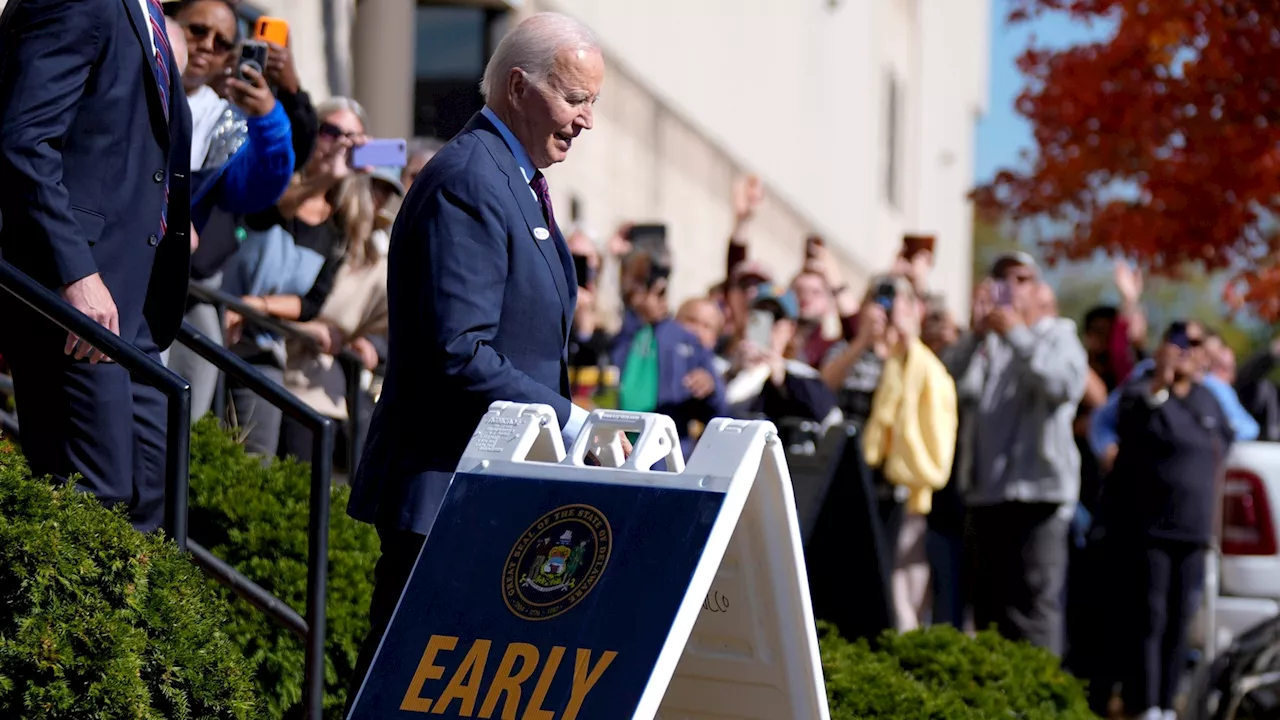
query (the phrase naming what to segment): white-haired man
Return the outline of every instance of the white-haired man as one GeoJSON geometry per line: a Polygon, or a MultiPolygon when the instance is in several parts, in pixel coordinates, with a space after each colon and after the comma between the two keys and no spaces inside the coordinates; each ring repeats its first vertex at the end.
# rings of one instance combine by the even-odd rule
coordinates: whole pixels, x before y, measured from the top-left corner
{"type": "Polygon", "coordinates": [[[371,611],[371,629],[354,672],[352,690],[359,687],[473,430],[491,402],[499,400],[547,404],[555,409],[566,440],[574,439],[588,413],[569,401],[567,346],[577,295],[574,262],[556,222],[542,169],[564,160],[578,135],[593,126],[593,106],[603,82],[604,64],[597,40],[588,28],[564,15],[543,12],[526,19],[500,42],[486,68],[481,89],[487,106],[425,166],[408,191],[392,233],[390,248],[389,300],[390,320],[388,369],[382,394],[371,421],[367,450],[354,477],[349,514],[377,526],[383,544],[371,611]],[[446,422],[423,422],[439,411],[449,414],[446,422]]]}

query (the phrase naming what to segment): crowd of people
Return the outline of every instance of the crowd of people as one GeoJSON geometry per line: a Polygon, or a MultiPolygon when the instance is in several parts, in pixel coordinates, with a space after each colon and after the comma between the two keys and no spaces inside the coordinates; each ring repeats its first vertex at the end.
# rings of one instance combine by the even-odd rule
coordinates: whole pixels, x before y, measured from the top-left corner
{"type": "MultiPolygon", "coordinates": [[[[564,226],[578,284],[568,348],[572,401],[579,406],[663,413],[675,419],[686,456],[713,417],[765,418],[852,429],[874,491],[875,516],[890,548],[894,626],[902,631],[941,622],[997,630],[1063,655],[1074,671],[1090,679],[1101,711],[1117,687],[1130,716],[1170,717],[1187,653],[1187,631],[1204,589],[1204,554],[1215,533],[1216,481],[1232,441],[1280,438],[1280,398],[1266,377],[1280,355],[1280,345],[1237,368],[1232,352],[1211,329],[1191,318],[1171,324],[1149,345],[1139,273],[1118,262],[1114,281],[1123,303],[1093,308],[1078,323],[1059,315],[1055,296],[1032,255],[1003,254],[976,283],[970,318],[960,323],[930,284],[936,237],[907,235],[894,262],[860,291],[843,278],[822,237],[796,238],[804,269],[787,279],[750,256],[752,222],[766,192],[759,178],[745,177],[735,184],[724,281],[673,308],[668,297],[673,255],[663,242],[625,225],[607,239],[564,226]],[[607,317],[604,287],[618,287],[621,317],[607,317]]],[[[183,0],[167,4],[164,28],[152,41],[171,49],[190,120],[191,215],[191,283],[231,294],[251,313],[225,312],[192,296],[178,309],[189,323],[327,416],[346,422],[348,386],[336,356],[351,353],[365,368],[361,387],[374,407],[388,350],[388,251],[399,202],[443,141],[415,139],[403,167],[352,168],[351,150],[365,142],[368,119],[359,102],[338,96],[315,106],[301,85],[288,46],[272,44],[262,73],[235,67],[242,38],[233,0],[183,0]],[[293,329],[288,335],[260,318],[266,315],[293,329]]],[[[265,456],[309,455],[310,433],[247,388],[232,385],[226,419],[242,427],[247,449],[265,456]]],[[[191,383],[193,421],[214,408],[220,371],[179,344],[163,360],[191,383]]],[[[77,257],[57,255],[46,281],[85,293],[77,308],[94,308],[94,275],[75,277],[77,257]]],[[[75,468],[90,479],[134,475],[133,467],[86,461],[75,468]]],[[[158,526],[158,495],[137,508],[134,524],[143,531],[158,526]]],[[[21,421],[37,431],[57,419],[24,402],[21,421]]],[[[72,337],[66,351],[80,358],[95,356],[72,337]]],[[[169,343],[116,329],[157,350],[169,343]]],[[[100,489],[104,498],[139,491],[100,489]]],[[[180,215],[165,210],[160,229],[180,215]]],[[[162,466],[157,451],[141,459],[162,466]]],[[[365,424],[342,422],[351,433],[365,424]]]]}
{"type": "Polygon", "coordinates": [[[880,529],[892,549],[891,592],[897,629],[943,622],[998,631],[1060,653],[1074,671],[1092,681],[1095,709],[1105,716],[1118,695],[1130,717],[1170,718],[1186,667],[1188,629],[1203,596],[1205,553],[1214,536],[1217,483],[1232,441],[1277,440],[1275,386],[1267,380],[1276,348],[1250,359],[1237,376],[1234,353],[1213,330],[1193,319],[1174,322],[1149,345],[1140,274],[1123,261],[1114,266],[1119,306],[1095,306],[1078,322],[1059,316],[1055,294],[1031,254],[1003,254],[976,283],[968,323],[959,323],[929,284],[935,237],[905,236],[895,262],[859,295],[843,280],[821,237],[805,240],[803,270],[785,279],[749,257],[751,220],[763,194],[759,181],[749,176],[736,185],[725,281],[671,310],[665,296],[672,258],[663,250],[631,247],[625,225],[600,250],[580,231],[570,238],[571,249],[592,272],[583,276],[571,355],[583,401],[602,400],[626,410],[662,412],[676,419],[687,453],[710,417],[728,416],[852,426],[874,488],[880,529]],[[618,267],[624,316],[617,332],[606,332],[595,309],[599,267],[618,267]],[[616,394],[604,367],[618,367],[616,394]]]}

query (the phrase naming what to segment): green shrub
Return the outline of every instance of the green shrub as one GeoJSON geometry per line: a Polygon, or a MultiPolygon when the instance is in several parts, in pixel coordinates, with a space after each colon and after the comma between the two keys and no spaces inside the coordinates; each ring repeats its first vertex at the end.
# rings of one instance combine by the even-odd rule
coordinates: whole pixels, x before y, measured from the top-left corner
{"type": "Polygon", "coordinates": [[[212,591],[202,573],[162,537],[136,533],[121,512],[102,508],[94,498],[66,487],[56,489],[44,479],[33,479],[20,454],[7,444],[0,446],[0,716],[7,719],[74,720],[239,720],[257,717],[251,674],[239,650],[222,631],[228,608],[212,591]]]}
{"type": "MultiPolygon", "coordinates": [[[[209,418],[194,427],[191,444],[191,490],[190,535],[206,548],[304,615],[306,604],[310,471],[307,465],[292,461],[273,461],[265,467],[259,459],[247,455],[230,434],[209,418]]],[[[368,613],[379,546],[376,530],[345,515],[349,489],[336,487],[331,496],[325,695],[326,718],[339,718],[361,642],[368,629],[368,613]]],[[[304,646],[297,637],[224,588],[220,591],[231,600],[232,616],[226,630],[252,664],[269,719],[300,717],[303,688],[304,646]]]]}
{"type": "Polygon", "coordinates": [[[841,638],[832,626],[820,623],[820,649],[833,720],[877,719],[974,720],[989,718],[1018,718],[1026,720],[1097,720],[1088,708],[1083,684],[1062,670],[1055,656],[1028,644],[1011,642],[988,630],[972,638],[947,625],[902,634],[888,633],[879,638],[875,650],[863,639],[853,643],[841,638]]]}

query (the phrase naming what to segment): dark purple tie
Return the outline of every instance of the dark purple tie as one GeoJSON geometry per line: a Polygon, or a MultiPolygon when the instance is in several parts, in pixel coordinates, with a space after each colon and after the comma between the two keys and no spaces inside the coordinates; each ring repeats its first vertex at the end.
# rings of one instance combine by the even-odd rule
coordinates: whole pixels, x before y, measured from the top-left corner
{"type": "Polygon", "coordinates": [[[530,185],[537,197],[550,232],[554,234],[556,230],[554,215],[550,196],[548,183],[541,171],[536,171],[530,185]]]}
{"type": "MultiPolygon", "coordinates": [[[[160,0],[148,0],[149,20],[156,46],[155,59],[153,66],[161,104],[167,123],[169,116],[169,71],[167,61],[169,54],[169,44],[163,12],[160,0]]],[[[167,208],[169,197],[169,187],[168,176],[166,172],[164,187],[164,204],[162,208],[160,222],[160,238],[164,237],[167,230],[167,208]]]]}

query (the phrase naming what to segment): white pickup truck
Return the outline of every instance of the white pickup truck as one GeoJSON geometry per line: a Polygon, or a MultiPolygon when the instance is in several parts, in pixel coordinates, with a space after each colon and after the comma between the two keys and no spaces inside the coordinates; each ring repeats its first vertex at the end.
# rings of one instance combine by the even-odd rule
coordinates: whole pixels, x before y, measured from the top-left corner
{"type": "MultiPolygon", "coordinates": [[[[1195,641],[1199,647],[1206,648],[1205,632],[1211,627],[1215,636],[1214,655],[1226,649],[1240,634],[1280,614],[1280,544],[1277,532],[1280,527],[1280,443],[1245,442],[1234,445],[1228,458],[1222,498],[1221,559],[1216,580],[1217,595],[1206,603],[1206,609],[1212,609],[1212,623],[1202,616],[1197,624],[1195,641]]],[[[1210,578],[1206,590],[1212,592],[1216,578],[1210,578]]]]}

